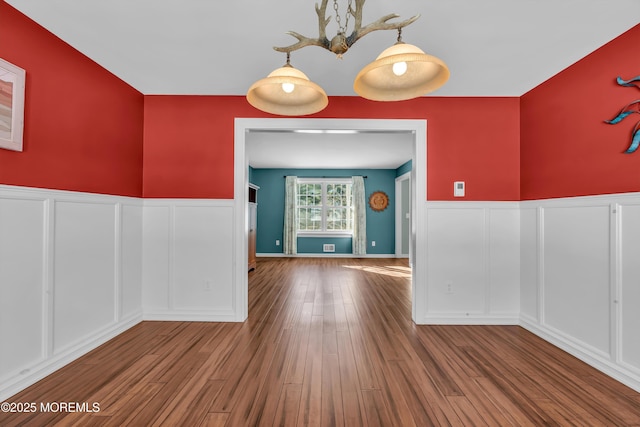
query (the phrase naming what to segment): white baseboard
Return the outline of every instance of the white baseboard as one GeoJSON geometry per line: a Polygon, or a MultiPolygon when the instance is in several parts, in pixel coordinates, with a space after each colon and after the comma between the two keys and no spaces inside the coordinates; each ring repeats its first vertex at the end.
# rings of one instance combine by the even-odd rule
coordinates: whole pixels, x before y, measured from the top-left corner
{"type": "Polygon", "coordinates": [[[637,309],[640,298],[635,290],[640,279],[640,271],[635,260],[640,247],[640,229],[636,220],[640,211],[640,192],[524,201],[520,202],[520,228],[521,250],[520,276],[521,306],[520,325],[561,349],[635,390],[640,392],[640,350],[637,346],[637,330],[640,323],[640,313],[637,309]]]}
{"type": "Polygon", "coordinates": [[[532,323],[522,317],[519,325],[543,339],[568,353],[638,392],[640,392],[640,374],[624,368],[621,364],[617,364],[604,358],[595,352],[592,352],[583,346],[579,346],[547,328],[536,323],[532,323]]]}
{"type": "Polygon", "coordinates": [[[460,313],[452,313],[450,314],[431,314],[424,317],[421,324],[428,325],[501,325],[519,325],[519,318],[517,314],[514,314],[499,316],[493,314],[487,315],[476,315],[472,314],[468,315],[460,313]]]}
{"type": "Polygon", "coordinates": [[[68,347],[63,351],[11,377],[1,380],[2,388],[0,388],[0,401],[5,401],[15,394],[34,384],[47,376],[119,335],[142,321],[142,313],[137,313],[122,321],[106,328],[92,337],[81,341],[76,345],[68,347]]]}
{"type": "Polygon", "coordinates": [[[187,310],[183,311],[177,310],[172,310],[170,311],[145,311],[143,318],[144,321],[181,321],[204,322],[238,322],[243,320],[238,320],[236,315],[232,310],[215,312],[209,311],[203,311],[187,310]]]}
{"type": "Polygon", "coordinates": [[[371,254],[359,255],[336,253],[301,253],[293,255],[289,255],[281,253],[259,253],[255,255],[259,258],[328,258],[394,258],[398,257],[394,254],[371,254]]]}

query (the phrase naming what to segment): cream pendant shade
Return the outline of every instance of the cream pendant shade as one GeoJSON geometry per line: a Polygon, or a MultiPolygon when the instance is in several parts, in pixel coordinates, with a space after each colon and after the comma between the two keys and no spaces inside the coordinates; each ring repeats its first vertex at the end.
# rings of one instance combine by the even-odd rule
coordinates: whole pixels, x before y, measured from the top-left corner
{"type": "Polygon", "coordinates": [[[354,89],[357,94],[366,99],[378,101],[397,101],[415,98],[435,90],[440,87],[448,80],[450,73],[446,64],[439,58],[426,54],[416,46],[400,42],[383,51],[374,62],[370,63],[361,70],[354,81],[354,89]],[[404,70],[404,62],[407,66],[404,70]]]}
{"type": "Polygon", "coordinates": [[[290,116],[307,115],[322,111],[328,104],[328,97],[321,87],[308,79],[305,74],[289,65],[286,65],[275,70],[266,77],[254,83],[249,89],[246,96],[249,103],[257,109],[273,114],[290,116]]]}

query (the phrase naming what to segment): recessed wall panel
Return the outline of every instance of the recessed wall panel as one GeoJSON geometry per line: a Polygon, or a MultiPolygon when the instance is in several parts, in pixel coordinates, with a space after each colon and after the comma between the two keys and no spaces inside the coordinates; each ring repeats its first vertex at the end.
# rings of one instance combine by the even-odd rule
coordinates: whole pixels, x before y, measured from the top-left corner
{"type": "Polygon", "coordinates": [[[92,334],[114,322],[115,286],[115,204],[58,202],[55,205],[55,248],[53,293],[54,297],[54,353],[92,334]]]}
{"type": "Polygon", "coordinates": [[[599,206],[555,208],[544,208],[544,292],[545,324],[606,354],[610,353],[610,239],[609,206],[599,206]]]}
{"type": "Polygon", "coordinates": [[[142,295],[143,311],[165,310],[169,308],[170,255],[170,208],[166,206],[145,206],[143,214],[143,251],[142,258],[143,290],[142,295]]]}
{"type": "Polygon", "coordinates": [[[485,250],[485,217],[483,209],[429,208],[427,215],[428,238],[427,267],[429,288],[427,304],[429,313],[457,313],[462,315],[484,313],[486,297],[485,250]]]}
{"type": "Polygon", "coordinates": [[[0,378],[32,365],[43,358],[43,270],[45,250],[44,219],[44,202],[39,200],[0,199],[0,378]]]}
{"type": "Polygon", "coordinates": [[[194,206],[176,206],[175,211],[174,242],[175,258],[173,280],[173,296],[176,310],[233,310],[233,302],[232,298],[234,286],[233,277],[233,207],[194,206]]]}
{"type": "Polygon", "coordinates": [[[516,316],[519,312],[520,253],[519,226],[519,214],[517,209],[489,209],[489,227],[488,231],[489,247],[489,281],[490,285],[489,292],[490,297],[489,308],[490,313],[504,313],[516,316]]]}
{"type": "Polygon", "coordinates": [[[621,207],[621,254],[622,266],[621,273],[620,306],[622,323],[621,327],[622,351],[621,357],[624,363],[632,366],[640,372],[640,240],[640,205],[630,205],[621,207]]]}

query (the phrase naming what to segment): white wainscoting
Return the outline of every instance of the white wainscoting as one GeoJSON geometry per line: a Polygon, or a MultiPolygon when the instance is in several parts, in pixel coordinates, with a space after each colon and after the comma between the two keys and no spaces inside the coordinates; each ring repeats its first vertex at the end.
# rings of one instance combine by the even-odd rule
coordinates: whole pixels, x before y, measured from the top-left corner
{"type": "MultiPolygon", "coordinates": [[[[145,320],[236,321],[242,320],[238,314],[236,295],[235,264],[244,260],[235,260],[234,217],[234,200],[148,199],[144,201],[143,262],[143,308],[145,320]]],[[[245,275],[247,261],[245,256],[245,275]]]]}
{"type": "MultiPolygon", "coordinates": [[[[236,259],[241,216],[234,213],[234,200],[142,199],[0,185],[0,400],[5,399],[142,320],[243,321],[244,303],[238,288],[243,278],[236,276],[246,269],[246,258],[236,259]]],[[[420,302],[426,309],[418,320],[426,324],[519,324],[640,392],[640,250],[640,193],[521,202],[426,202],[420,228],[427,231],[421,265],[426,267],[426,283],[415,284],[420,302]]]]}
{"type": "Polygon", "coordinates": [[[515,202],[426,202],[427,259],[415,262],[427,262],[426,313],[423,324],[519,324],[520,241],[519,204],[515,202]]]}
{"type": "Polygon", "coordinates": [[[640,246],[640,194],[607,195],[521,202],[521,323],[524,327],[636,390],[640,390],[640,246]]]}
{"type": "Polygon", "coordinates": [[[142,203],[139,199],[123,197],[8,186],[0,186],[0,400],[5,399],[129,328],[142,320],[141,290],[142,276],[142,203]]]}

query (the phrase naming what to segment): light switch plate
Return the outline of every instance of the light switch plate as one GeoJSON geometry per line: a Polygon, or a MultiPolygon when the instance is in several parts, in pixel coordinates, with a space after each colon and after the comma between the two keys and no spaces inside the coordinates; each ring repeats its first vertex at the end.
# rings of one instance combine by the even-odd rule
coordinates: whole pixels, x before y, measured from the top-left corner
{"type": "Polygon", "coordinates": [[[454,183],[454,197],[464,197],[465,195],[465,182],[461,181],[457,181],[455,182],[454,183]]]}

